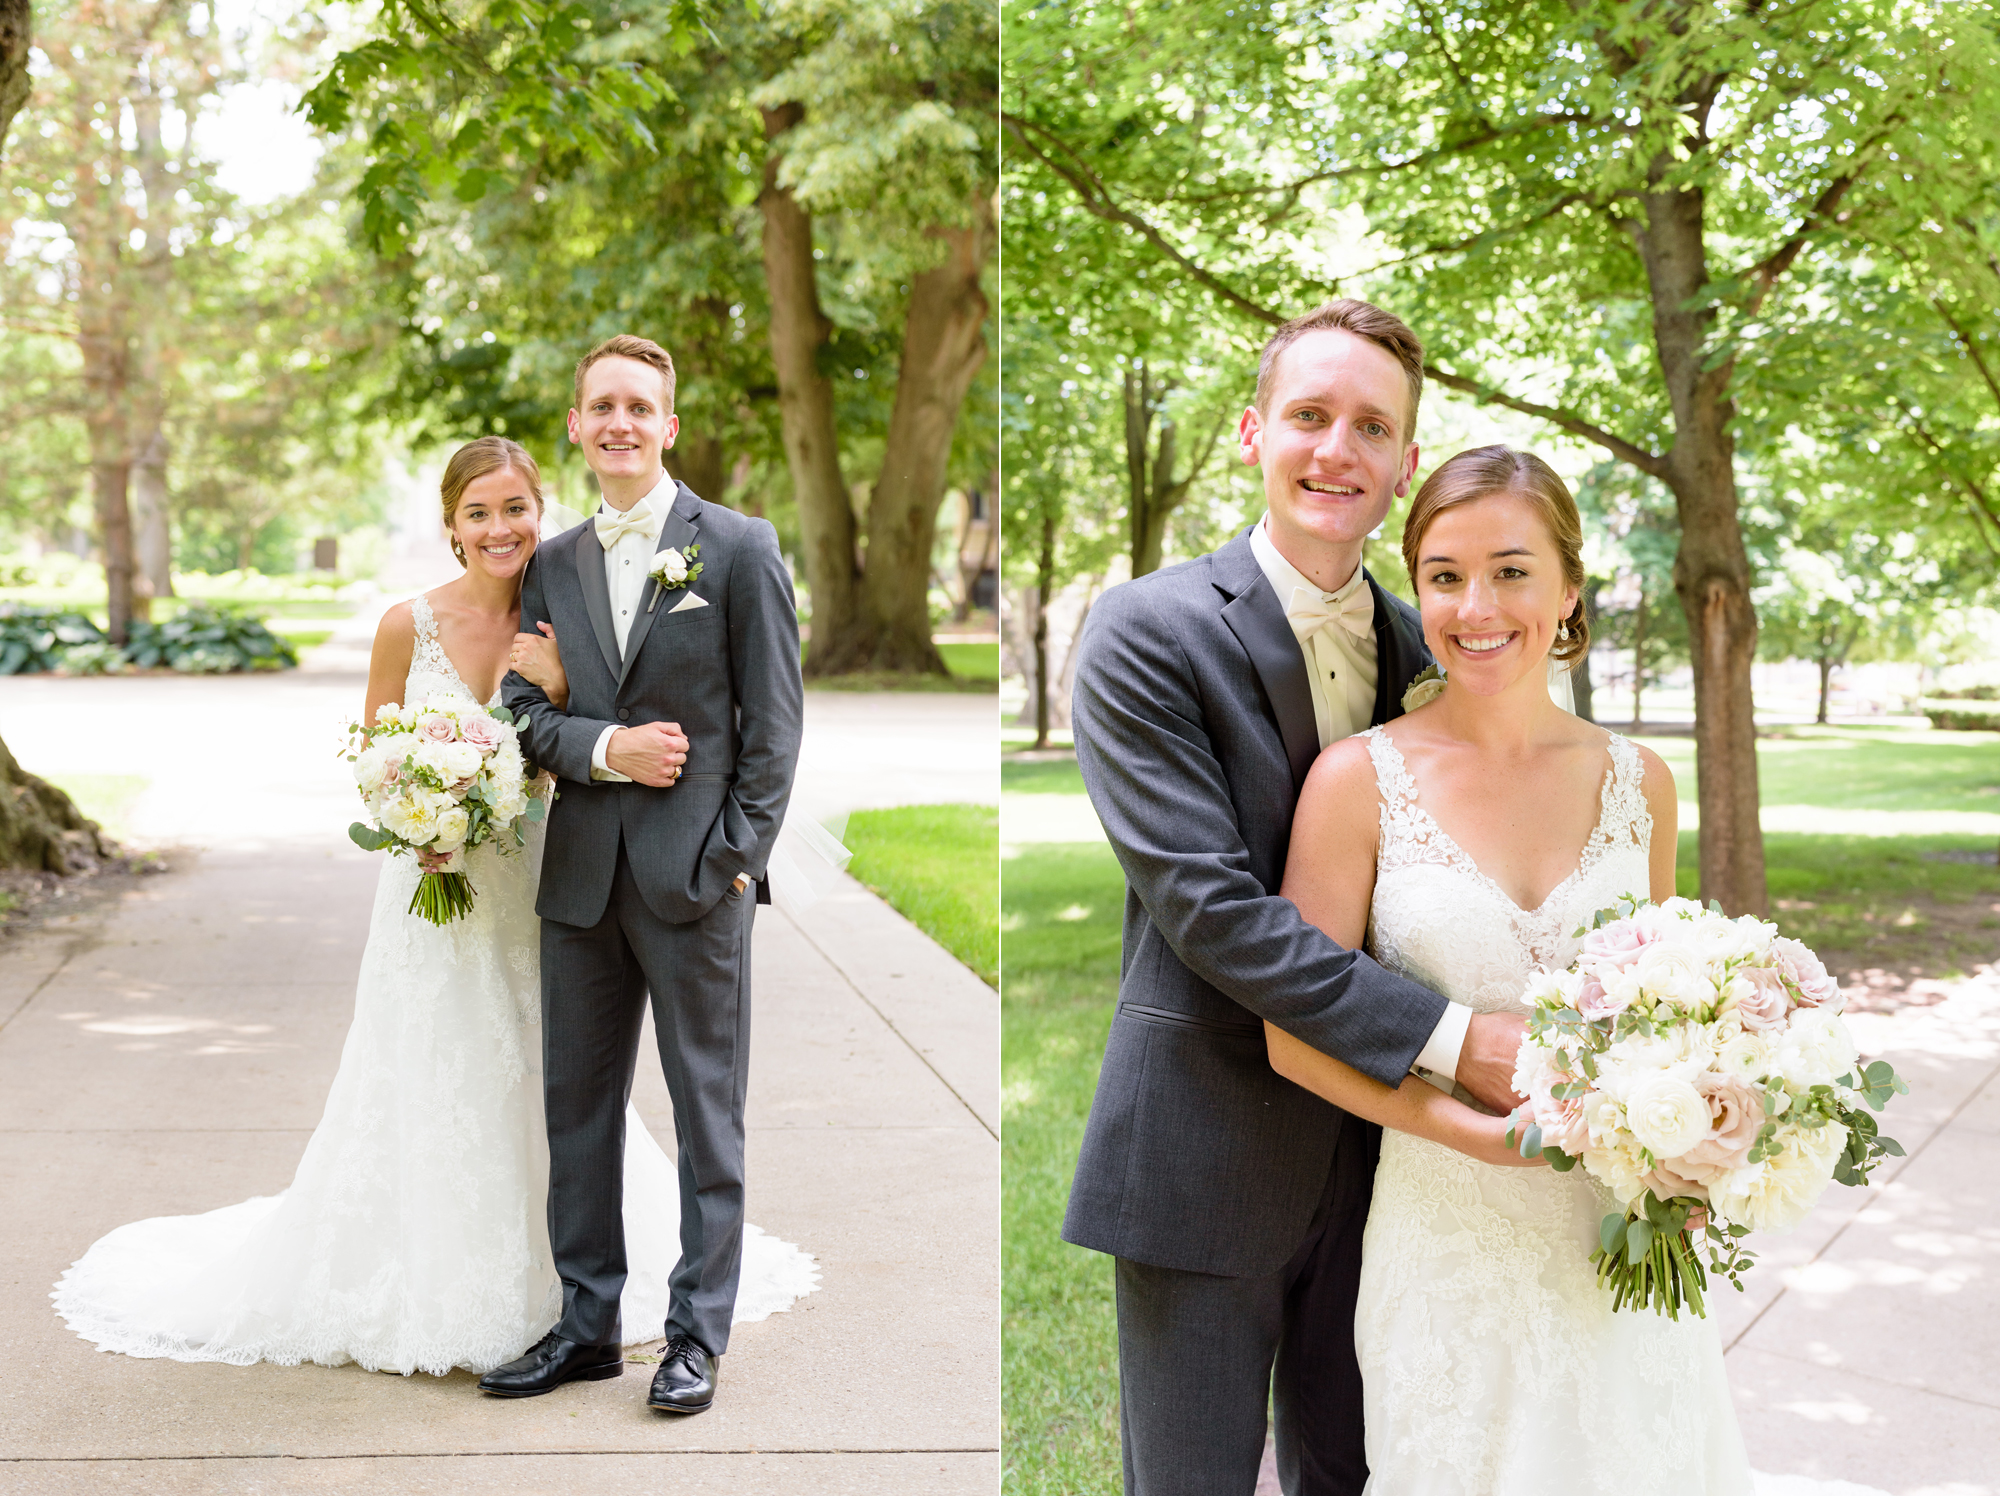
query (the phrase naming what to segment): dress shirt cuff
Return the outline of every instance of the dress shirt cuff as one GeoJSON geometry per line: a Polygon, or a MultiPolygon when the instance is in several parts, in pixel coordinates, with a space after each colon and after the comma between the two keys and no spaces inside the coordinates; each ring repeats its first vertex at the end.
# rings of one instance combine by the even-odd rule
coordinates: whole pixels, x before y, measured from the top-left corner
{"type": "Polygon", "coordinates": [[[1468,1031],[1472,1009],[1461,1004],[1449,1002],[1441,1019],[1415,1061],[1414,1069],[1429,1072],[1448,1082],[1456,1082],[1456,1069],[1468,1031]]]}
{"type": "MultiPolygon", "coordinates": [[[[593,781],[633,782],[630,777],[609,768],[607,760],[608,744],[613,734],[620,729],[616,724],[607,727],[595,743],[592,754],[592,776],[593,781]]],[[[1455,1043],[1452,1053],[1455,1065],[1457,1047],[1455,1043]]],[[[1461,1043],[1464,1030],[1461,1024],[1460,1038],[1461,1043]]],[[[1433,1045],[1437,1041],[1434,1034],[1433,1045]]]]}

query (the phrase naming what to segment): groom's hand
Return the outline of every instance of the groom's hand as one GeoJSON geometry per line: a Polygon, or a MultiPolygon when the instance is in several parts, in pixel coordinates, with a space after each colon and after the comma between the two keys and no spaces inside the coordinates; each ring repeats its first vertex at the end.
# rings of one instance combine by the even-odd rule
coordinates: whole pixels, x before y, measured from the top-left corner
{"type": "Polygon", "coordinates": [[[1526,1102],[1512,1087],[1520,1046],[1526,1032],[1525,1018],[1519,1014],[1479,1013],[1471,1017],[1455,1074],[1456,1081],[1492,1112],[1505,1113],[1526,1102]]]}
{"type": "Polygon", "coordinates": [[[676,782],[687,759],[689,742],[676,723],[649,723],[615,731],[606,746],[605,762],[609,768],[637,782],[653,787],[669,787],[676,782]]]}

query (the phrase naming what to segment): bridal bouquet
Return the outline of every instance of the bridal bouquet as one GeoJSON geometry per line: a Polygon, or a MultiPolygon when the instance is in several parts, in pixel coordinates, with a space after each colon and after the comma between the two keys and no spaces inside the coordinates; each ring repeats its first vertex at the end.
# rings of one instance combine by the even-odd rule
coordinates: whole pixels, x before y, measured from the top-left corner
{"type": "Polygon", "coordinates": [[[1742,1242],[1752,1231],[1786,1229],[1803,1217],[1832,1180],[1859,1186],[1882,1156],[1904,1153],[1868,1114],[1908,1088],[1885,1061],[1860,1065],[1838,985],[1810,949],[1754,916],[1734,919],[1681,897],[1656,905],[1628,898],[1597,914],[1568,970],[1537,973],[1526,996],[1533,1008],[1513,1083],[1528,1103],[1516,1112],[1508,1142],[1566,1172],[1580,1162],[1624,1207],[1603,1219],[1594,1264],[1617,1309],[1631,1302],[1677,1318],[1682,1304],[1702,1316],[1708,1266],[1743,1289],[1740,1274],[1752,1261],[1742,1242]]]}
{"type": "Polygon", "coordinates": [[[351,724],[348,754],[357,785],[374,825],[355,822],[349,837],[367,851],[415,852],[423,872],[408,909],[441,926],[467,914],[475,893],[464,870],[464,851],[508,833],[515,847],[525,844],[524,827],[546,814],[546,800],[533,793],[512,715],[503,708],[487,709],[459,701],[425,702],[407,706],[384,703],[372,724],[351,724]]]}

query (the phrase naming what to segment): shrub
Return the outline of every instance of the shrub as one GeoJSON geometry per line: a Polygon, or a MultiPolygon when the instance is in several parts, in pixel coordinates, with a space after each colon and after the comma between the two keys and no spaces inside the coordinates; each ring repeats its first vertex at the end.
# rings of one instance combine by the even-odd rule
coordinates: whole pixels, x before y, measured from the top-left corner
{"type": "Polygon", "coordinates": [[[0,603],[0,675],[49,671],[61,664],[70,647],[104,643],[105,635],[86,615],[68,610],[0,603]]]}
{"type": "Polygon", "coordinates": [[[2000,701],[1956,698],[1925,698],[1919,702],[1919,710],[1927,717],[1934,728],[1964,730],[1987,730],[2000,731],[2000,701]]]}
{"type": "Polygon", "coordinates": [[[125,652],[131,663],[143,669],[164,666],[187,673],[224,673],[237,670],[275,670],[297,665],[297,656],[291,645],[267,628],[261,620],[209,604],[195,602],[177,616],[162,623],[133,622],[125,652]]]}
{"type": "Polygon", "coordinates": [[[76,676],[91,676],[121,673],[128,667],[123,652],[115,645],[108,642],[94,642],[70,646],[63,651],[57,668],[60,674],[76,676]]]}

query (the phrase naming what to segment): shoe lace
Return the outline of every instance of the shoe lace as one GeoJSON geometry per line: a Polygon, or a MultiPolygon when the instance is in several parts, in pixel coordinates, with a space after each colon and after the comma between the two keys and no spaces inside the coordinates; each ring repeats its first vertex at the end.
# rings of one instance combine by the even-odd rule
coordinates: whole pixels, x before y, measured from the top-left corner
{"type": "Polygon", "coordinates": [[[697,1369],[692,1351],[697,1347],[690,1335],[683,1333],[674,1335],[668,1342],[662,1353],[661,1362],[662,1366],[679,1359],[692,1370],[697,1369]]]}

